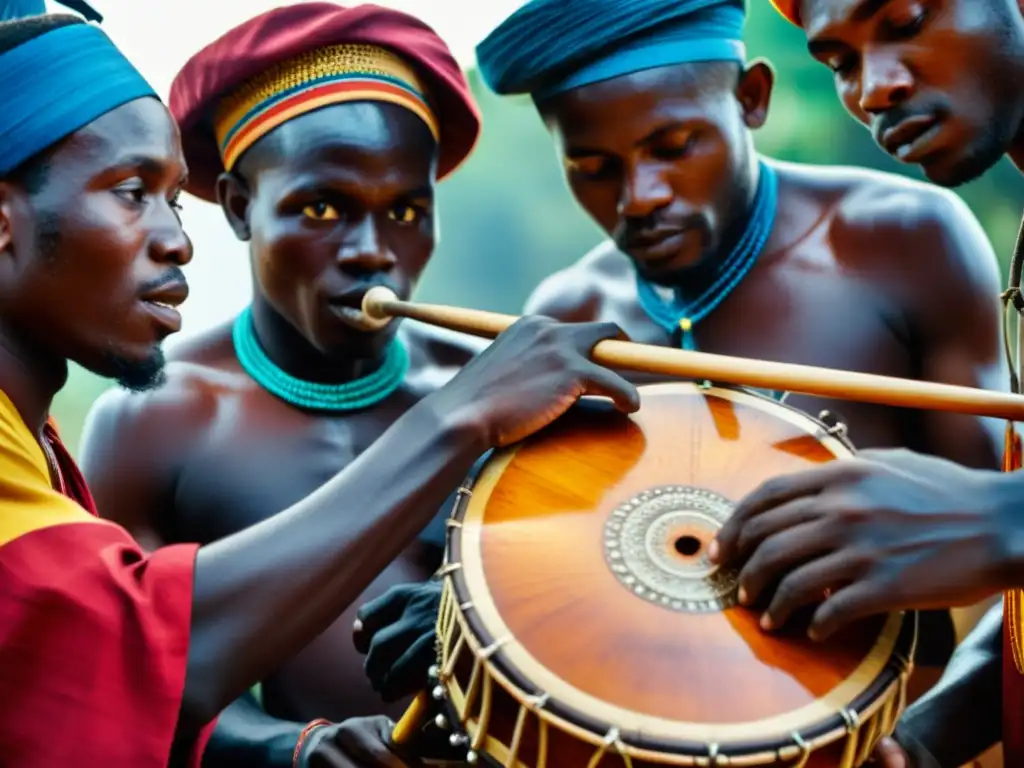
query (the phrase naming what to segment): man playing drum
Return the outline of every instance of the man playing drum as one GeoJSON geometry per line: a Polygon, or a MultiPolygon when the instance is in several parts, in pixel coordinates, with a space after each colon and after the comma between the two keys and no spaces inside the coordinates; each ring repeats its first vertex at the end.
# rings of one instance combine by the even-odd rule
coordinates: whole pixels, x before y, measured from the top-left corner
{"type": "MultiPolygon", "coordinates": [[[[905,714],[896,737],[917,768],[961,765],[1001,739],[1006,767],[1024,765],[1024,660],[1019,588],[1024,585],[1020,512],[1024,499],[1024,475],[973,471],[944,460],[902,451],[869,451],[858,460],[774,480],[742,502],[719,539],[721,561],[746,561],[740,578],[749,600],[756,600],[765,585],[781,582],[766,610],[766,624],[780,627],[796,608],[819,601],[823,590],[833,590],[816,610],[812,628],[822,639],[857,617],[899,609],[965,605],[1007,589],[1004,618],[995,609],[961,646],[941,683],[905,714]]],[[[919,165],[929,179],[947,188],[963,184],[990,170],[1004,155],[1024,171],[1024,14],[1016,0],[777,0],[779,11],[806,31],[810,53],[835,72],[836,93],[851,115],[870,129],[881,147],[899,160],[919,165]]],[[[907,755],[890,740],[881,747],[889,767],[908,766],[907,755]]],[[[1019,468],[1019,449],[1008,440],[1007,469],[1019,468]]],[[[960,314],[960,298],[950,300],[957,322],[968,323],[960,314]]],[[[1019,311],[1019,290],[1007,295],[1019,311]]]]}
{"type": "MultiPolygon", "coordinates": [[[[586,359],[595,343],[619,333],[608,323],[571,327],[536,318],[517,324],[440,389],[409,408],[354,465],[325,475],[320,486],[279,505],[280,514],[210,546],[183,543],[145,552],[123,527],[99,517],[90,490],[49,417],[53,398],[66,382],[69,360],[134,390],[158,386],[165,375],[161,342],[180,328],[178,306],[189,293],[182,271],[193,255],[179,217],[179,197],[188,175],[178,129],[152,88],[101,30],[73,16],[41,16],[0,24],[0,391],[0,731],[0,762],[21,768],[67,766],[198,767],[209,725],[223,707],[323,631],[425,525],[484,450],[523,437],[557,419],[588,389],[611,397],[627,412],[639,408],[636,387],[586,359]]],[[[388,725],[383,718],[362,718],[334,731],[330,765],[394,766],[401,763],[386,747],[388,725]]],[[[149,442],[168,440],[172,432],[156,421],[149,442]]],[[[121,476],[127,493],[136,479],[126,463],[121,476]]]]}
{"type": "MultiPolygon", "coordinates": [[[[956,196],[891,174],[780,163],[757,154],[752,135],[766,121],[773,83],[773,72],[765,62],[746,63],[741,37],[745,6],[737,0],[639,0],[629,3],[595,0],[581,4],[586,14],[565,14],[562,0],[532,0],[495,29],[477,48],[483,80],[499,94],[529,94],[555,140],[573,197],[610,238],[572,266],[548,278],[530,297],[525,311],[569,321],[611,320],[619,324],[634,341],[746,357],[994,388],[1006,385],[999,308],[992,298],[999,290],[997,262],[980,226],[956,196]],[[951,315],[946,308],[955,303],[964,314],[951,315]]],[[[1000,426],[959,414],[907,411],[875,405],[792,395],[785,402],[814,415],[825,408],[841,414],[857,447],[908,447],[979,468],[997,468],[1002,447],[1000,426]]],[[[914,696],[936,681],[956,644],[948,610],[923,615],[914,696]]],[[[381,624],[374,603],[362,617],[372,631],[381,624]]],[[[370,671],[391,668],[376,659],[382,649],[369,660],[370,671]]],[[[418,593],[404,589],[393,596],[400,601],[418,593]]],[[[359,641],[364,650],[374,632],[368,630],[359,641]]]]}
{"type": "MultiPolygon", "coordinates": [[[[477,138],[480,120],[466,82],[444,42],[418,18],[368,4],[347,9],[331,3],[303,3],[274,10],[243,23],[192,57],[173,82],[170,107],[182,127],[184,154],[191,171],[188,191],[219,204],[237,237],[249,244],[254,293],[251,305],[235,320],[191,339],[171,353],[166,386],[143,394],[109,393],[95,406],[83,445],[84,469],[103,515],[119,521],[150,547],[180,541],[213,542],[266,519],[317,489],[342,467],[353,464],[418,401],[444,384],[471,355],[427,327],[393,323],[379,333],[366,333],[358,321],[361,297],[372,285],[385,285],[408,297],[435,247],[434,185],[467,158],[477,138]]],[[[262,680],[262,703],[249,693],[224,712],[206,758],[214,764],[291,765],[298,740],[304,740],[299,763],[327,759],[339,726],[318,727],[361,715],[402,713],[399,705],[387,710],[369,685],[349,639],[354,610],[262,680]]],[[[380,569],[360,573],[360,604],[396,582],[425,581],[442,562],[437,532],[424,516],[413,537],[396,532],[380,569]]],[[[365,524],[362,511],[337,509],[355,537],[365,524]]]]}

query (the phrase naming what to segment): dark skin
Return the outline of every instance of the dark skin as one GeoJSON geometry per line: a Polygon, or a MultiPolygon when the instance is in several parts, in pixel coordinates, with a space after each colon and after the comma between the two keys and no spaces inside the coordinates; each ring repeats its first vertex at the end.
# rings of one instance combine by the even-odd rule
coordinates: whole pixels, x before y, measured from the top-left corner
{"type": "MultiPolygon", "coordinates": [[[[1002,347],[998,268],[992,249],[979,225],[955,197],[930,187],[879,173],[774,163],[779,175],[779,216],[761,257],[741,284],[694,330],[699,349],[713,353],[923,379],[991,389],[1005,388],[1007,376],[1002,347]]],[[[570,188],[580,205],[618,245],[601,245],[578,263],[546,280],[528,300],[526,311],[568,321],[613,321],[635,341],[670,347],[680,344],[649,318],[638,303],[633,264],[651,280],[665,285],[700,284],[702,271],[746,220],[728,213],[748,209],[756,163],[750,135],[766,118],[773,77],[767,65],[754,64],[740,76],[736,67],[718,64],[653,70],[575,89],[540,107],[565,161],[570,188]],[[644,248],[645,229],[671,232],[665,242],[644,248]]],[[[842,415],[857,448],[910,447],[972,467],[997,468],[1002,450],[1002,424],[961,415],[899,409],[792,394],[786,402],[814,415],[825,409],[842,415]]],[[[365,607],[356,640],[383,684],[396,695],[423,678],[408,671],[420,657],[403,656],[417,639],[411,627],[430,633],[430,623],[414,621],[428,588],[403,592],[365,607]]],[[[939,678],[944,659],[918,666],[910,691],[917,697],[939,678]]],[[[939,631],[951,632],[948,611],[927,617],[921,650],[939,631]]],[[[631,376],[639,384],[651,377],[631,376]]]]}
{"type": "MultiPolygon", "coordinates": [[[[283,505],[275,517],[199,550],[195,565],[189,648],[177,737],[184,750],[202,725],[324,631],[419,533],[483,451],[524,437],[559,416],[586,392],[610,396],[624,411],[638,408],[636,388],[586,358],[595,342],[621,333],[607,324],[564,326],[529,318],[508,331],[443,387],[407,410],[352,466],[326,478],[315,494],[283,505]]],[[[113,110],[54,147],[48,158],[50,170],[37,190],[11,179],[0,181],[0,384],[31,429],[40,430],[70,359],[106,377],[151,368],[163,339],[177,328],[178,314],[162,304],[180,303],[184,293],[178,268],[193,255],[174,206],[186,173],[176,126],[160,102],[146,98],[113,110]]],[[[396,765],[380,738],[381,722],[370,720],[340,729],[334,745],[353,766],[368,754],[364,765],[396,765]]]]}
{"type": "MultiPolygon", "coordinates": [[[[742,564],[741,582],[752,601],[770,584],[778,584],[766,611],[766,625],[778,628],[801,605],[817,605],[809,631],[823,638],[858,617],[893,610],[960,605],[1024,584],[1018,515],[1024,492],[1021,476],[968,470],[948,462],[905,452],[866,452],[855,462],[773,480],[745,499],[719,537],[719,561],[742,564]]],[[[1024,98],[1018,86],[1024,76],[1024,9],[1016,0],[888,0],[806,0],[800,8],[811,54],[835,72],[837,94],[851,115],[870,128],[884,150],[905,162],[918,164],[931,181],[953,187],[982,175],[1005,155],[1024,170],[1024,98]]],[[[963,762],[999,740],[1000,699],[992,681],[998,680],[1001,657],[1001,623],[987,620],[967,639],[958,655],[962,660],[920,704],[908,710],[895,740],[885,739],[877,752],[886,768],[933,764],[934,758],[963,762]],[[965,731],[970,738],[948,738],[965,731]]]]}
{"type": "MultiPolygon", "coordinates": [[[[253,315],[261,345],[281,368],[307,381],[344,382],[370,373],[380,364],[386,344],[400,332],[411,355],[410,372],[400,389],[377,407],[339,415],[311,413],[290,406],[265,391],[242,370],[235,354],[229,323],[194,337],[171,352],[167,387],[142,399],[114,392],[98,402],[85,436],[83,466],[101,510],[151,546],[182,541],[212,542],[260,522],[323,485],[338,470],[354,461],[414,404],[446,382],[475,351],[468,341],[412,323],[393,323],[374,334],[353,327],[350,318],[367,284],[385,284],[402,296],[410,295],[435,246],[433,205],[436,145],[425,125],[411,113],[393,105],[362,103],[328,107],[286,123],[247,153],[237,173],[222,175],[219,192],[226,218],[239,239],[250,243],[254,281],[253,315]],[[164,437],[157,445],[147,437],[155,430],[164,437]],[[134,481],[126,488],[123,477],[126,465],[134,481]]],[[[398,718],[402,705],[386,706],[371,687],[349,638],[355,608],[351,605],[330,628],[262,681],[262,709],[248,693],[224,715],[209,749],[208,760],[289,763],[296,738],[306,722],[323,717],[336,721],[379,713],[398,718]]],[[[393,584],[425,580],[442,564],[439,543],[414,539],[361,593],[356,604],[374,598],[393,584]]]]}
{"type": "MultiPolygon", "coordinates": [[[[995,389],[1005,386],[997,296],[999,289],[996,261],[982,231],[958,203],[944,193],[881,174],[778,164],[780,214],[761,258],[740,285],[694,330],[699,349],[713,353],[946,382],[995,389]],[[944,306],[960,305],[972,322],[951,322],[944,306]]],[[[702,266],[715,259],[745,220],[729,214],[750,204],[754,158],[749,139],[767,115],[772,79],[767,65],[755,64],[741,76],[730,65],[664,68],[579,88],[541,107],[564,157],[571,190],[581,206],[619,246],[603,246],[540,286],[528,302],[527,311],[564,320],[617,322],[635,340],[668,347],[679,343],[648,317],[639,304],[630,259],[648,278],[666,285],[700,285],[702,266]],[[682,230],[663,245],[643,248],[644,230],[682,230]]],[[[997,467],[1001,443],[1000,425],[961,415],[905,411],[863,403],[793,395],[786,402],[814,415],[825,409],[841,414],[857,447],[908,447],[976,467],[997,467]]],[[[936,680],[941,669],[923,669],[916,681],[916,694],[936,680]]]]}

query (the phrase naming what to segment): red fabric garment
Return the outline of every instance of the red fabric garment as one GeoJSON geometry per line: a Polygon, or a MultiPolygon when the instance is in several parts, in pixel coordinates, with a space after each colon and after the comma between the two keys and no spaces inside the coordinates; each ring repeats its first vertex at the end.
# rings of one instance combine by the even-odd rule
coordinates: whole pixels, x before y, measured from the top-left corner
{"type": "Polygon", "coordinates": [[[346,43],[374,44],[392,50],[413,67],[424,80],[429,91],[427,95],[441,128],[438,177],[446,177],[469,156],[477,141],[481,130],[481,115],[463,73],[444,41],[425,22],[399,11],[369,4],[346,8],[329,2],[309,2],[273,9],[235,27],[194,55],[182,68],[171,85],[169,109],[181,128],[183,147],[190,174],[187,192],[210,202],[216,202],[216,180],[223,168],[210,117],[219,100],[250,78],[291,57],[325,46],[346,43]]]}
{"type": "MultiPolygon", "coordinates": [[[[134,768],[164,768],[169,764],[182,696],[189,639],[195,545],[167,547],[147,557],[124,528],[99,518],[83,477],[51,426],[44,431],[49,461],[7,397],[0,393],[0,689],[4,695],[0,714],[0,763],[21,768],[54,768],[58,766],[130,766],[134,768]],[[52,488],[51,475],[62,491],[52,488]]],[[[197,768],[212,724],[199,735],[191,749],[190,767],[197,768]]]]}

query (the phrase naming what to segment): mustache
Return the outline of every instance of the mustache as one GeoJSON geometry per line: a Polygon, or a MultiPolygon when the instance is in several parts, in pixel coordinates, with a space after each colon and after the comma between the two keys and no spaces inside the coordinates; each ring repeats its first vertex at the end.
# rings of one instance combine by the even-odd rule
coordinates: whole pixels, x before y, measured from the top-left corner
{"type": "Polygon", "coordinates": [[[916,106],[912,107],[900,104],[888,109],[873,121],[872,128],[872,133],[877,141],[886,131],[899,125],[906,120],[914,118],[938,118],[942,117],[942,111],[936,105],[926,106],[916,106]]]}
{"type": "Polygon", "coordinates": [[[655,232],[684,232],[703,229],[703,221],[699,215],[695,213],[690,215],[670,217],[651,217],[627,219],[614,231],[612,238],[616,246],[621,250],[628,250],[637,245],[635,241],[650,235],[655,232]]]}
{"type": "Polygon", "coordinates": [[[139,295],[145,295],[156,292],[167,286],[187,283],[185,275],[181,268],[177,266],[171,266],[161,276],[142,285],[138,291],[139,295]]]}

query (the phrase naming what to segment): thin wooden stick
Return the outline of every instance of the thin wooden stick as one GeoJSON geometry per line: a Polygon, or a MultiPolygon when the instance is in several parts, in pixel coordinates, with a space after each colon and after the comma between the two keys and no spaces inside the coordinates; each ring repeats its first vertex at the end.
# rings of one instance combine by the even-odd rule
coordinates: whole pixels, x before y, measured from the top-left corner
{"type": "MultiPolygon", "coordinates": [[[[609,368],[698,380],[909,408],[955,412],[1015,421],[1024,419],[1024,396],[961,386],[832,369],[727,356],[607,339],[597,344],[591,354],[594,361],[609,368]]],[[[402,301],[386,288],[376,287],[367,292],[361,308],[372,326],[381,327],[394,317],[403,317],[481,337],[494,338],[519,319],[515,316],[479,310],[402,301]]]]}

